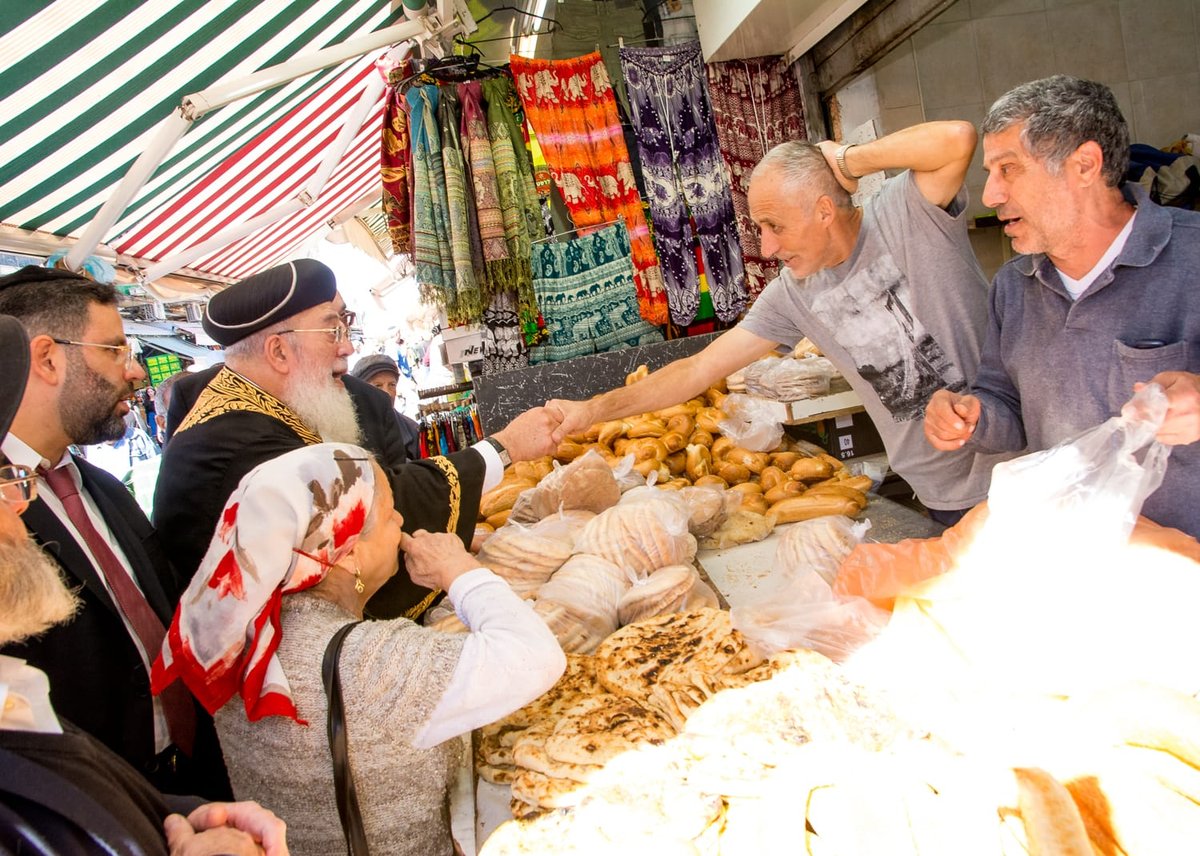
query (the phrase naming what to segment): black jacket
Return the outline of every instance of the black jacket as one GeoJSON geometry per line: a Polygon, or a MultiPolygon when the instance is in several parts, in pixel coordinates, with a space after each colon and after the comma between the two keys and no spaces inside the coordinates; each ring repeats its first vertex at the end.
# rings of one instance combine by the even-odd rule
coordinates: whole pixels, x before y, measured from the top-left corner
{"type": "MultiPolygon", "coordinates": [[[[188,580],[196,572],[209,544],[222,510],[243,476],[259,464],[304,446],[304,441],[282,422],[264,414],[235,411],[221,414],[176,436],[175,432],[220,366],[181,378],[173,387],[167,422],[168,437],[156,489],[154,505],[155,524],[178,570],[188,580]]],[[[396,507],[405,518],[404,531],[447,531],[453,498],[457,493],[458,515],[454,530],[468,547],[473,536],[485,470],[483,456],[470,448],[447,457],[458,485],[453,484],[437,460],[408,461],[404,441],[389,395],[352,375],[341,377],[353,401],[365,448],[373,453],[391,480],[396,507]]],[[[411,582],[402,567],[373,597],[366,608],[373,618],[396,618],[423,600],[430,591],[411,582]]]]}
{"type": "MultiPolygon", "coordinates": [[[[24,512],[23,521],[33,536],[59,562],[69,586],[78,587],[83,606],[73,619],[23,643],[5,646],[0,653],[22,658],[49,675],[53,708],[102,742],[167,792],[200,794],[211,799],[225,799],[231,794],[212,720],[197,704],[197,735],[193,758],[171,769],[156,763],[153,716],[148,672],[111,595],[80,544],[40,497],[24,512]]],[[[148,520],[127,489],[111,475],[77,457],[84,490],[91,496],[132,568],[137,583],[165,627],[169,625],[182,588],[148,520]]]]}

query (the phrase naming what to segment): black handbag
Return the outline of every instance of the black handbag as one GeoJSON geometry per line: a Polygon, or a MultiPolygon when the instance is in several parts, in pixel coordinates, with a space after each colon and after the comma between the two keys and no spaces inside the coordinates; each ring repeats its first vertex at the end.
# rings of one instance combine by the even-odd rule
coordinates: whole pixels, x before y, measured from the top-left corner
{"type": "Polygon", "coordinates": [[[349,856],[368,856],[368,848],[353,777],[348,760],[348,742],[338,665],[343,642],[348,633],[361,622],[352,622],[340,628],[331,639],[325,651],[322,666],[322,674],[328,709],[327,724],[328,739],[332,758],[336,801],[349,856]]]}

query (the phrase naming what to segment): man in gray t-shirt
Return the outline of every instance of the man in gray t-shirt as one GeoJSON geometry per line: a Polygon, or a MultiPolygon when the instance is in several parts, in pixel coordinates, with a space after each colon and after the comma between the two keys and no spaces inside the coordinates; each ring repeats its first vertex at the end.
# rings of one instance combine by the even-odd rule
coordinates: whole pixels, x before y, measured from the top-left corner
{"type": "Polygon", "coordinates": [[[908,128],[867,144],[852,146],[787,142],[771,150],[753,172],[749,193],[751,215],[761,230],[763,254],[781,260],[786,268],[766,289],[741,323],[697,354],[672,363],[640,382],[586,401],[551,401],[564,418],[554,439],[583,430],[594,422],[666,407],[697,395],[716,381],[758,359],[782,343],[790,346],[806,335],[833,361],[862,399],[884,442],[892,469],[904,477],[935,516],[947,522],[986,497],[992,462],[972,454],[936,454],[923,435],[923,413],[930,394],[944,386],[966,390],[974,379],[987,315],[986,281],[972,253],[966,232],[964,177],[975,147],[975,129],[966,122],[932,122],[908,128]],[[850,202],[858,176],[884,169],[905,169],[860,210],[850,202]]]}

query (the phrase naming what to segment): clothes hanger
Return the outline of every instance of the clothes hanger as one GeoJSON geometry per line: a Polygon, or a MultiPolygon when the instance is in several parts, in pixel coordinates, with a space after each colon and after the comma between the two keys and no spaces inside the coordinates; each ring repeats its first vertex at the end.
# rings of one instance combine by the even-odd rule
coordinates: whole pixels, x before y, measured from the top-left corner
{"type": "MultiPolygon", "coordinates": [[[[542,16],[525,10],[519,7],[511,5],[502,5],[496,7],[483,16],[475,19],[477,24],[487,19],[497,12],[506,11],[513,11],[525,17],[547,22],[557,28],[552,31],[558,31],[571,38],[579,38],[566,31],[556,19],[542,16]]],[[[484,41],[480,39],[480,44],[484,41]]]]}

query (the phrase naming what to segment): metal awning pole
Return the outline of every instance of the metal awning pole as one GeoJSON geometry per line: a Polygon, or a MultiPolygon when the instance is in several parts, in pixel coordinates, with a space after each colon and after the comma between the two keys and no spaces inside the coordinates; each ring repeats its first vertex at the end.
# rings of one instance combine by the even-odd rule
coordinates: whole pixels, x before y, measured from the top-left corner
{"type": "Polygon", "coordinates": [[[70,270],[78,270],[125,211],[128,205],[195,120],[215,108],[271,87],[282,85],[295,78],[422,34],[433,35],[450,26],[439,27],[436,20],[424,18],[413,21],[406,21],[386,29],[305,55],[223,84],[219,84],[183,98],[179,108],[163,121],[148,147],[134,162],[113,193],[100,209],[63,261],[70,270]]]}
{"type": "Polygon", "coordinates": [[[133,163],[114,192],[99,210],[79,239],[64,258],[64,262],[68,269],[76,271],[81,268],[86,257],[92,253],[132,200],[178,141],[191,126],[191,120],[185,117],[181,109],[177,109],[160,124],[149,145],[133,163]]]}

